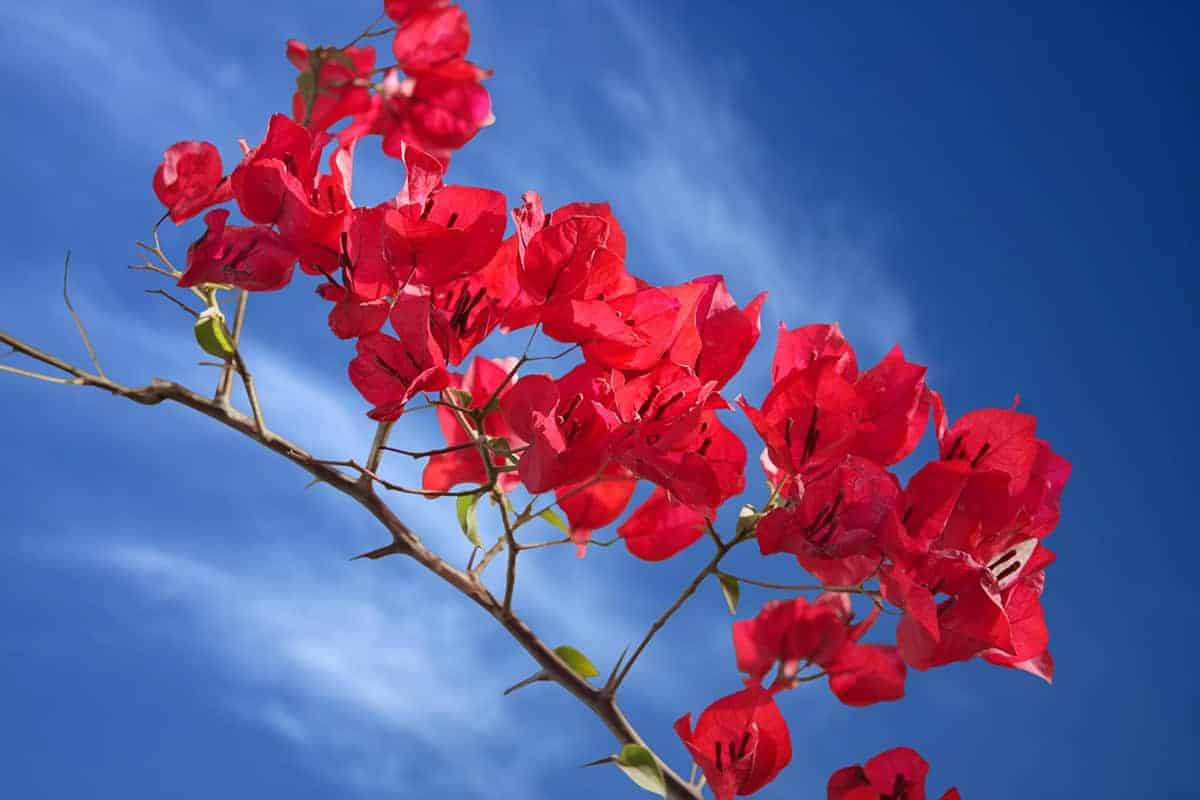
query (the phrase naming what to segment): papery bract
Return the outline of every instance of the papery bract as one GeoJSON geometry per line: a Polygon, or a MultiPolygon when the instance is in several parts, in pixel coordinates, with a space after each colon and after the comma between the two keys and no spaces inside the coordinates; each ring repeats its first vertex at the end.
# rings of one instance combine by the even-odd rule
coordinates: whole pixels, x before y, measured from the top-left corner
{"type": "Polygon", "coordinates": [[[664,489],[656,488],[649,498],[633,512],[627,520],[617,529],[630,553],[641,559],[649,561],[659,561],[667,559],[693,544],[704,535],[706,523],[705,517],[681,502],[672,501],[664,489]]]}
{"type": "MultiPolygon", "coordinates": [[[[916,751],[905,747],[897,747],[879,754],[862,764],[842,768],[831,775],[827,788],[827,800],[925,800],[926,794],[925,786],[929,765],[916,751]]],[[[949,789],[939,800],[958,800],[959,795],[956,789],[949,789]]]]}
{"type": "Polygon", "coordinates": [[[690,714],[686,714],[675,723],[675,730],[703,772],[716,800],[730,800],[734,797],[753,794],[775,778],[791,759],[791,744],[786,724],[770,693],[754,684],[740,691],[717,700],[702,712],[693,731],[690,714]]]}
{"type": "Polygon", "coordinates": [[[290,282],[297,255],[269,228],[262,226],[226,226],[229,210],[218,209],[209,212],[204,220],[208,228],[204,235],[189,246],[186,268],[178,281],[179,286],[188,287],[206,283],[231,285],[249,291],[274,291],[282,288],[290,282]]]}
{"type": "Polygon", "coordinates": [[[153,188],[158,199],[165,205],[172,220],[177,224],[184,222],[210,206],[225,202],[232,198],[232,188],[227,177],[222,174],[223,167],[217,148],[208,142],[196,141],[183,141],[173,145],[165,151],[163,161],[154,173],[153,188]]]}

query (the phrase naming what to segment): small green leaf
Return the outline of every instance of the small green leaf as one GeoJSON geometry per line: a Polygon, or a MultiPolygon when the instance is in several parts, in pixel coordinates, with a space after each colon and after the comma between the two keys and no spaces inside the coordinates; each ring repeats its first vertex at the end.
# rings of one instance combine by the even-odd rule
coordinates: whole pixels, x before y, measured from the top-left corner
{"type": "Polygon", "coordinates": [[[194,326],[194,334],[197,342],[204,351],[212,355],[227,361],[234,356],[235,350],[230,337],[225,327],[223,315],[216,307],[210,307],[199,315],[194,326]]]}
{"type": "Polygon", "coordinates": [[[737,579],[730,575],[723,573],[717,573],[719,583],[723,596],[731,614],[736,616],[737,607],[740,597],[740,585],[737,579]]]}
{"type": "Polygon", "coordinates": [[[651,752],[645,747],[635,744],[625,744],[616,758],[616,765],[632,780],[638,785],[650,792],[662,797],[666,797],[666,784],[661,768],[651,752]]]}
{"type": "Polygon", "coordinates": [[[471,494],[458,497],[457,502],[457,513],[460,526],[463,532],[471,543],[476,547],[483,547],[478,534],[476,516],[476,507],[480,494],[471,494]]]}
{"type": "Polygon", "coordinates": [[[548,508],[540,513],[539,517],[569,536],[570,534],[570,528],[560,515],[551,508],[548,508]]]}
{"type": "Polygon", "coordinates": [[[510,455],[512,452],[511,445],[505,437],[493,436],[487,438],[487,447],[492,451],[504,455],[510,455]]]}
{"type": "Polygon", "coordinates": [[[553,650],[576,674],[586,679],[597,676],[599,672],[592,662],[581,652],[575,648],[568,645],[562,645],[553,650]]]}

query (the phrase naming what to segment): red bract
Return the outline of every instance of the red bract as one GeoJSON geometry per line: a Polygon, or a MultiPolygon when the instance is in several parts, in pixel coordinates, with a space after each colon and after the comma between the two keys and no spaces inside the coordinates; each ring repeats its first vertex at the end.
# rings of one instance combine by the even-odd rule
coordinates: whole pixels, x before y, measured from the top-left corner
{"type": "Polygon", "coordinates": [[[630,553],[641,559],[649,561],[659,561],[667,559],[693,544],[704,535],[706,520],[704,516],[686,505],[677,501],[672,501],[664,489],[656,488],[649,498],[633,512],[627,520],[617,529],[630,553]]]}
{"type": "Polygon", "coordinates": [[[229,210],[219,209],[208,212],[204,220],[209,229],[188,248],[186,268],[177,283],[183,288],[207,283],[231,285],[249,291],[271,291],[281,289],[290,282],[297,255],[269,228],[262,226],[226,226],[229,210]]]}
{"type": "Polygon", "coordinates": [[[556,381],[545,375],[526,376],[519,381],[501,404],[501,409],[513,430],[531,444],[518,461],[518,473],[527,489],[535,493],[582,482],[595,476],[609,460],[611,432],[617,420],[597,400],[599,388],[595,368],[584,364],[556,381]]]}
{"type": "Polygon", "coordinates": [[[1007,475],[1010,481],[1010,491],[1014,494],[1024,491],[1038,455],[1039,445],[1035,437],[1036,419],[1030,415],[1002,409],[985,409],[969,412],[948,428],[944,406],[939,395],[934,395],[935,422],[941,457],[945,461],[958,460],[969,464],[972,468],[998,471],[1007,475]]]}
{"type": "Polygon", "coordinates": [[[693,731],[691,727],[691,714],[686,714],[675,723],[675,730],[703,772],[716,800],[730,800],[734,797],[753,794],[771,781],[790,762],[791,744],[786,724],[770,693],[760,687],[752,685],[743,690],[719,699],[702,712],[693,731]]]}
{"type": "Polygon", "coordinates": [[[456,6],[449,5],[440,7],[430,7],[406,14],[393,39],[393,53],[402,70],[410,74],[435,70],[446,63],[464,57],[470,44],[470,33],[466,13],[456,6]]]}
{"type": "Polygon", "coordinates": [[[172,220],[177,224],[184,222],[210,206],[225,202],[233,197],[230,181],[222,174],[223,168],[218,150],[211,143],[199,141],[177,142],[165,151],[163,161],[153,176],[153,190],[161,202],[165,205],[172,220]]]}
{"type": "Polygon", "coordinates": [[[877,365],[858,377],[854,385],[862,407],[861,423],[858,435],[851,447],[853,453],[886,465],[893,464],[901,460],[915,448],[926,427],[930,405],[930,391],[926,388],[924,380],[926,368],[906,361],[898,344],[877,365]]]}
{"type": "Polygon", "coordinates": [[[697,339],[696,345],[688,347],[697,353],[690,365],[702,381],[715,381],[718,388],[723,387],[740,369],[746,358],[757,342],[760,332],[760,312],[767,295],[765,291],[756,296],[743,308],[739,308],[719,275],[697,278],[693,283],[703,286],[704,292],[697,303],[694,323],[687,325],[677,340],[676,349],[682,339],[693,336],[697,339]]]}
{"type": "MultiPolygon", "coordinates": [[[[925,800],[926,795],[925,786],[929,765],[916,751],[905,747],[898,747],[879,754],[861,765],[855,765],[839,769],[830,777],[827,788],[827,800],[925,800]]],[[[939,800],[958,800],[959,795],[956,789],[949,789],[939,800]]]]}
{"type": "Polygon", "coordinates": [[[758,524],[758,544],[763,555],[787,551],[795,554],[803,567],[829,586],[849,586],[861,582],[877,569],[881,560],[878,531],[895,512],[901,492],[896,478],[872,461],[848,455],[830,474],[806,485],[801,499],[789,505],[772,510],[758,524]]]}
{"type": "Polygon", "coordinates": [[[387,212],[384,217],[383,256],[393,267],[392,279],[397,286],[410,282],[436,288],[479,270],[494,256],[502,240],[506,221],[506,203],[502,194],[491,190],[461,186],[444,186],[432,192],[422,204],[413,203],[387,212]]]}
{"type": "Polygon", "coordinates": [[[565,486],[555,490],[557,502],[566,515],[570,530],[570,534],[576,545],[577,557],[583,557],[592,532],[611,524],[623,513],[636,488],[637,482],[625,468],[611,462],[604,469],[599,477],[573,486],[565,486]]]}
{"type": "MultiPolygon", "coordinates": [[[[430,457],[423,472],[422,487],[431,491],[446,491],[461,483],[484,485],[488,479],[482,456],[478,447],[463,447],[449,452],[437,453],[430,457]]],[[[501,398],[513,385],[505,382],[516,364],[516,359],[490,359],[475,357],[465,375],[451,375],[449,385],[470,395],[469,408],[482,409],[498,393],[501,398]]],[[[477,438],[466,430],[454,410],[440,405],[437,412],[439,426],[449,447],[464,445],[477,438]]],[[[506,439],[510,447],[519,448],[525,443],[515,435],[501,414],[493,411],[484,418],[484,435],[506,439]]],[[[518,481],[516,475],[510,472],[500,474],[497,478],[500,488],[510,490],[518,481]]],[[[503,466],[508,460],[501,454],[495,454],[490,458],[494,466],[503,466]]]]}
{"type": "Polygon", "coordinates": [[[413,395],[423,391],[437,391],[449,385],[449,375],[446,370],[444,358],[429,330],[429,304],[427,298],[407,295],[400,298],[394,306],[390,318],[400,340],[383,333],[371,334],[358,339],[356,358],[349,364],[349,376],[352,383],[374,407],[369,413],[370,418],[381,421],[396,420],[403,412],[404,406],[413,395]]]}
{"type": "Polygon", "coordinates": [[[854,387],[843,375],[836,359],[824,358],[801,369],[792,370],[770,390],[760,409],[755,409],[739,396],[738,402],[766,444],[771,459],[786,476],[815,476],[838,462],[847,454],[858,433],[862,413],[854,387]]]}
{"type": "Polygon", "coordinates": [[[317,178],[321,152],[330,139],[326,133],[313,133],[281,114],[272,115],[265,140],[247,155],[231,176],[234,195],[243,214],[253,222],[276,226],[282,239],[297,250],[305,261],[330,269],[338,265],[343,218],[339,210],[327,210],[321,207],[317,178]]]}
{"type": "Polygon", "coordinates": [[[777,663],[781,672],[775,682],[775,689],[790,688],[802,665],[815,664],[824,667],[832,663],[847,640],[850,610],[844,594],[824,594],[812,605],[803,596],[787,601],[771,601],[765,604],[755,618],[734,623],[732,631],[738,669],[756,680],[761,680],[777,663]]]}
{"type": "Polygon", "coordinates": [[[790,331],[780,322],[776,348],[772,364],[772,382],[777,383],[794,370],[802,370],[823,359],[832,359],[837,372],[851,382],[857,378],[857,363],[855,353],[843,335],[837,323],[806,325],[790,331]]]}
{"type": "Polygon", "coordinates": [[[864,621],[853,625],[850,603],[845,594],[827,592],[810,605],[802,596],[789,601],[768,602],[754,619],[737,622],[732,629],[738,668],[758,682],[778,663],[778,672],[770,688],[774,692],[790,689],[824,674],[828,675],[831,690],[846,705],[859,706],[898,699],[904,695],[905,666],[895,646],[857,643],[874,622],[877,610],[864,621]],[[825,673],[803,676],[801,671],[810,664],[823,668],[825,673]]]}
{"type": "Polygon", "coordinates": [[[293,95],[292,112],[295,121],[315,131],[324,131],[344,118],[367,111],[371,104],[368,82],[374,71],[375,51],[369,47],[351,47],[344,49],[320,47],[310,49],[305,43],[292,39],[287,44],[288,61],[302,73],[298,81],[301,88],[293,95]]]}
{"type": "Polygon", "coordinates": [[[378,103],[372,131],[383,135],[383,152],[394,157],[401,157],[403,143],[411,143],[434,155],[445,156],[460,148],[492,121],[491,102],[488,92],[479,82],[479,73],[473,69],[471,76],[430,74],[407,79],[399,83],[397,92],[378,103]]]}
{"type": "Polygon", "coordinates": [[[931,395],[924,382],[925,367],[906,361],[898,345],[877,365],[859,376],[855,355],[836,324],[807,326],[791,331],[781,327],[772,369],[773,387],[759,411],[738,399],[767,445],[769,457],[785,478],[800,476],[805,482],[848,454],[860,456],[883,466],[898,462],[915,449],[928,419],[931,395]]]}

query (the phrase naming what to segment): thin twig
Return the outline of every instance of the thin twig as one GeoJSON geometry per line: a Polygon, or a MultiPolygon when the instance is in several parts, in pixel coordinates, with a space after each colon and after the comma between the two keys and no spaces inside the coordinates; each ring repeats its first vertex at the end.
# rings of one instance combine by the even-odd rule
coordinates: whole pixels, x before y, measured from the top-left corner
{"type": "Polygon", "coordinates": [[[199,313],[168,292],[162,289],[147,289],[143,292],[153,295],[160,295],[176,305],[194,318],[199,318],[199,313]]]}
{"type": "Polygon", "coordinates": [[[6,365],[0,363],[0,371],[8,372],[13,374],[59,384],[79,384],[78,379],[72,379],[49,375],[6,365]]]}
{"type": "Polygon", "coordinates": [[[819,584],[787,584],[758,580],[722,572],[720,573],[741,583],[767,589],[787,591],[818,591],[834,593],[841,593],[860,594],[870,596],[876,596],[882,594],[877,590],[866,589],[862,586],[826,586],[819,584]]]}
{"type": "Polygon", "coordinates": [[[71,316],[93,364],[101,377],[106,377],[90,338],[82,321],[71,302],[68,289],[68,281],[71,251],[67,250],[64,261],[63,284],[63,296],[65,304],[71,316]]]}
{"type": "Polygon", "coordinates": [[[415,451],[385,446],[381,448],[382,450],[407,456],[415,459],[419,459],[476,447],[478,441],[472,440],[459,444],[449,445],[445,447],[421,451],[415,451]]]}
{"type": "MultiPolygon", "coordinates": [[[[240,338],[244,324],[249,292],[243,290],[239,292],[231,334],[231,343],[234,350],[239,350],[240,338]]],[[[214,398],[219,403],[223,405],[229,404],[233,386],[233,375],[235,367],[231,360],[223,370],[221,374],[214,398]]]]}

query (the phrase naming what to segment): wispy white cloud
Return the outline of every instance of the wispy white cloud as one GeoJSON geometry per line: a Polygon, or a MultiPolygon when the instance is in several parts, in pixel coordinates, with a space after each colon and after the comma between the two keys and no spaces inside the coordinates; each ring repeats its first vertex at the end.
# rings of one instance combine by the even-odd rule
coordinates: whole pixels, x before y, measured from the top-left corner
{"type": "Polygon", "coordinates": [[[215,656],[234,678],[233,699],[226,701],[234,712],[258,722],[308,753],[312,764],[379,796],[419,796],[453,787],[464,796],[494,797],[498,782],[520,796],[536,797],[537,769],[562,753],[551,744],[497,773],[489,762],[457,758],[457,754],[503,750],[514,721],[498,696],[507,678],[529,667],[521,656],[498,646],[476,613],[465,605],[429,601],[420,582],[406,583],[379,569],[336,568],[317,558],[280,556],[278,551],[242,554],[237,561],[181,555],[154,545],[111,541],[102,547],[75,549],[73,557],[128,579],[161,608],[169,608],[172,624],[157,635],[176,635],[200,652],[215,656]]]}
{"type": "Polygon", "coordinates": [[[235,58],[216,57],[171,20],[143,6],[125,2],[91,4],[50,1],[37,3],[7,3],[0,6],[0,23],[14,40],[5,53],[29,73],[52,85],[71,102],[89,105],[106,117],[111,127],[102,137],[115,136],[135,146],[159,149],[188,133],[228,124],[229,91],[245,81],[245,70],[235,58]]]}
{"type": "MultiPolygon", "coordinates": [[[[495,82],[506,81],[498,127],[481,135],[494,139],[491,168],[511,188],[538,188],[558,198],[610,200],[631,237],[630,268],[653,279],[682,281],[711,271],[724,273],[742,299],[766,287],[773,293],[766,313],[791,325],[840,319],[852,340],[881,351],[898,340],[912,343],[911,309],[904,292],[885,270],[886,252],[881,226],[839,199],[813,196],[805,187],[782,184],[780,174],[805,174],[813,167],[785,141],[767,139],[749,123],[743,88],[756,80],[744,63],[728,52],[696,53],[652,21],[644,7],[621,0],[607,0],[582,14],[578,5],[564,4],[561,19],[542,21],[560,32],[553,46],[514,47],[512,61],[501,65],[495,82]],[[542,64],[569,63],[573,80],[585,81],[567,96],[546,81],[542,64]],[[797,169],[774,169],[780,162],[797,169]]],[[[502,18],[487,20],[511,35],[502,18]]]]}

